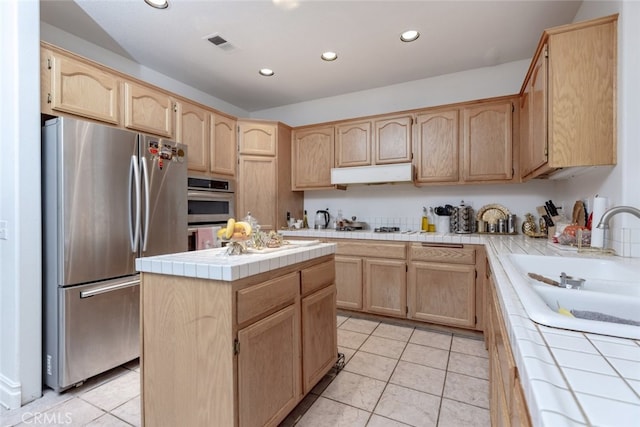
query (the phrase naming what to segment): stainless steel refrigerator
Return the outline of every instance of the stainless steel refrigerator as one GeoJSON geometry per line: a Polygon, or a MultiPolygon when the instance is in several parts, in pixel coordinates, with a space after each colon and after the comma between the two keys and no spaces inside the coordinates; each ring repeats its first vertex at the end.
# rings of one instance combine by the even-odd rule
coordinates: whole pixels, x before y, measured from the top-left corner
{"type": "Polygon", "coordinates": [[[139,356],[139,277],[133,265],[136,257],[187,251],[187,172],[186,147],[171,141],[69,118],[57,118],[46,121],[42,134],[43,219],[44,383],[58,392],[139,356]]]}

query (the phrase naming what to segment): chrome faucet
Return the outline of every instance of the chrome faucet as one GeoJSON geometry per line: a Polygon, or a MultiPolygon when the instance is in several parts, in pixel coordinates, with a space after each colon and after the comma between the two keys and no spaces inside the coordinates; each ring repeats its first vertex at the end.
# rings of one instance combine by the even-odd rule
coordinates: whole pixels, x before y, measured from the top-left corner
{"type": "MultiPolygon", "coordinates": [[[[606,241],[606,233],[609,228],[609,220],[614,216],[620,213],[629,213],[635,216],[640,219],[640,209],[635,208],[630,206],[617,206],[608,209],[603,215],[596,227],[603,230],[603,239],[605,243],[606,241]]],[[[606,243],[602,246],[606,248],[606,243]]]]}

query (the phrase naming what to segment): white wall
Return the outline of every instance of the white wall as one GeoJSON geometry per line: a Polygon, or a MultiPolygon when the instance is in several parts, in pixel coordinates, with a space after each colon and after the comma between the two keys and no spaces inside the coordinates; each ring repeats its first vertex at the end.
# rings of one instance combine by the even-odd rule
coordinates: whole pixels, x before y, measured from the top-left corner
{"type": "Polygon", "coordinates": [[[0,240],[0,405],[10,408],[17,408],[41,395],[41,258],[40,172],[39,37],[39,4],[37,0],[1,0],[0,5],[0,50],[3,64],[0,68],[0,119],[2,158],[0,170],[0,220],[7,221],[7,240],[0,240]]]}
{"type": "MultiPolygon", "coordinates": [[[[558,198],[565,200],[591,200],[595,194],[608,197],[611,205],[630,205],[640,208],[640,192],[637,187],[640,180],[640,107],[640,82],[638,76],[640,76],[640,1],[623,1],[598,2],[584,1],[574,20],[579,21],[619,13],[618,25],[618,124],[617,129],[618,163],[615,168],[586,175],[570,181],[560,182],[558,186],[558,198]]],[[[615,216],[610,224],[612,228],[609,233],[610,243],[619,253],[636,257],[640,256],[640,220],[630,215],[615,216]],[[624,240],[633,243],[632,247],[623,248],[623,235],[622,228],[628,228],[633,234],[626,234],[624,240]]]]}
{"type": "Polygon", "coordinates": [[[44,22],[40,22],[41,39],[52,44],[70,51],[131,76],[135,77],[169,91],[193,100],[226,113],[240,117],[249,117],[249,113],[244,110],[185,84],[121,56],[88,42],[58,28],[44,22]]]}

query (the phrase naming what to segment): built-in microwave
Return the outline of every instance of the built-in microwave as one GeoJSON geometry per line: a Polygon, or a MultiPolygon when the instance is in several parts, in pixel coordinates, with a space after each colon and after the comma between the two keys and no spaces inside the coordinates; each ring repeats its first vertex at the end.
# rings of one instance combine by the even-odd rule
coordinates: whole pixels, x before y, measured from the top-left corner
{"type": "Polygon", "coordinates": [[[235,217],[235,205],[234,182],[230,180],[225,180],[197,177],[188,177],[188,222],[190,226],[197,225],[212,225],[224,223],[231,217],[235,217]]]}

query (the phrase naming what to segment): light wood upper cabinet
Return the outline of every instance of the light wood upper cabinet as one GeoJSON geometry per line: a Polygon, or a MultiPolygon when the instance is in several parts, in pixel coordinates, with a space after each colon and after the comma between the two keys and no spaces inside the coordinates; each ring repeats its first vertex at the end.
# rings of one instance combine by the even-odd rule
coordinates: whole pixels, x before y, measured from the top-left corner
{"type": "Polygon", "coordinates": [[[275,158],[264,156],[254,156],[240,155],[239,160],[239,175],[237,193],[237,207],[236,216],[240,218],[244,217],[249,211],[258,220],[260,225],[263,230],[277,230],[276,221],[277,199],[276,182],[277,164],[275,158]]]}
{"type": "Polygon", "coordinates": [[[404,163],[412,161],[412,128],[413,118],[410,114],[401,116],[377,119],[373,122],[374,132],[373,161],[376,164],[404,163]]]}
{"type": "Polygon", "coordinates": [[[291,142],[292,156],[291,169],[292,167],[292,190],[328,189],[334,188],[331,182],[331,169],[334,165],[334,130],[333,126],[322,126],[302,129],[294,129],[291,142]]]}
{"type": "Polygon", "coordinates": [[[335,126],[335,145],[336,167],[362,166],[371,165],[371,121],[364,121],[360,122],[349,122],[335,126]]]}
{"type": "Polygon", "coordinates": [[[512,115],[514,108],[512,101],[503,101],[494,103],[483,103],[462,108],[463,132],[462,148],[463,162],[463,180],[468,181],[507,181],[513,178],[512,134],[512,115]]]}
{"type": "Polygon", "coordinates": [[[275,156],[277,144],[277,125],[272,123],[262,123],[251,121],[238,121],[238,135],[239,153],[243,154],[267,156],[275,156]]]}
{"type": "Polygon", "coordinates": [[[217,114],[213,114],[211,118],[210,172],[215,175],[221,175],[235,177],[236,173],[237,155],[237,143],[236,120],[217,114]]]}
{"type": "Polygon", "coordinates": [[[168,93],[146,86],[130,82],[124,82],[124,126],[129,129],[143,132],[170,138],[174,138],[174,102],[172,98],[168,93]]]}
{"type": "Polygon", "coordinates": [[[204,109],[190,103],[184,102],[177,102],[176,107],[177,110],[176,137],[177,142],[187,145],[188,169],[192,171],[204,172],[208,172],[209,167],[210,133],[209,120],[210,122],[210,113],[204,109]]]}
{"type": "Polygon", "coordinates": [[[53,114],[61,112],[89,118],[111,124],[119,124],[119,92],[120,78],[86,62],[46,49],[41,49],[41,111],[53,114]]]}
{"type": "Polygon", "coordinates": [[[455,182],[459,180],[459,109],[446,109],[426,112],[417,114],[416,119],[416,135],[415,139],[416,161],[416,183],[447,182],[455,182]]]}
{"type": "Polygon", "coordinates": [[[615,165],[617,160],[617,116],[616,78],[617,74],[617,15],[606,17],[546,30],[535,54],[521,91],[521,97],[530,94],[529,137],[522,150],[523,178],[527,179],[550,174],[562,168],[615,165]]]}

